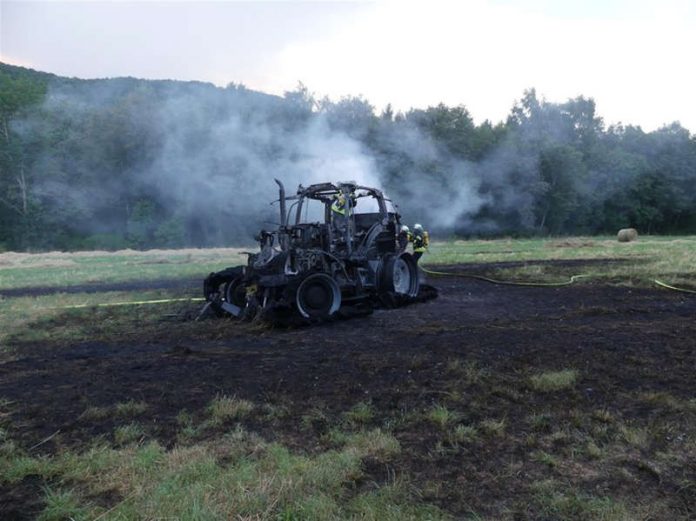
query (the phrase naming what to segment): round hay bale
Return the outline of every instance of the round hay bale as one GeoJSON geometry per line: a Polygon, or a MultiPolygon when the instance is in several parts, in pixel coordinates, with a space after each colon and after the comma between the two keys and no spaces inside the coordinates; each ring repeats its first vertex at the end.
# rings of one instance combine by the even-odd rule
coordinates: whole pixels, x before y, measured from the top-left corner
{"type": "Polygon", "coordinates": [[[636,240],[638,236],[637,230],[633,228],[628,228],[624,229],[620,229],[617,235],[617,240],[620,242],[630,242],[636,240]]]}

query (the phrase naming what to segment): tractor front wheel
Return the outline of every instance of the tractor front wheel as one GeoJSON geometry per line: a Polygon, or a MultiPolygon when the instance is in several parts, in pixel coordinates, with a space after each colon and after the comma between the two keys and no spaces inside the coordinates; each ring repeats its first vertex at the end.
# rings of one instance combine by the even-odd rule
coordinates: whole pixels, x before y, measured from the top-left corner
{"type": "Polygon", "coordinates": [[[417,297],[420,288],[420,284],[417,265],[412,255],[408,253],[402,253],[395,256],[391,256],[385,260],[382,272],[382,279],[381,284],[382,290],[400,296],[417,297]]]}
{"type": "Polygon", "coordinates": [[[297,309],[301,316],[308,319],[323,319],[329,317],[339,310],[341,303],[341,292],[339,287],[335,280],[325,273],[315,273],[305,277],[297,288],[295,301],[297,309]]]}

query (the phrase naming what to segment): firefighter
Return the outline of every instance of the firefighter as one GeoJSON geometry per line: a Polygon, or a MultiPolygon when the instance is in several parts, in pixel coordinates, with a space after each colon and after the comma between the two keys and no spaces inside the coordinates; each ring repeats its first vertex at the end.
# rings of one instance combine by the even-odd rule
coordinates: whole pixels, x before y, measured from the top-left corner
{"type": "Polygon", "coordinates": [[[341,192],[333,196],[333,201],[331,207],[332,218],[336,231],[344,231],[348,222],[348,218],[352,212],[352,208],[356,205],[357,198],[354,192],[350,193],[351,202],[349,211],[348,207],[346,194],[341,192]]]}
{"type": "Polygon", "coordinates": [[[412,240],[412,235],[408,226],[403,224],[400,229],[399,233],[397,237],[399,252],[404,252],[409,244],[412,240]]]}
{"type": "Polygon", "coordinates": [[[413,255],[414,259],[417,263],[421,257],[427,250],[429,246],[429,233],[423,229],[422,225],[418,224],[415,224],[412,238],[413,248],[413,255]]]}

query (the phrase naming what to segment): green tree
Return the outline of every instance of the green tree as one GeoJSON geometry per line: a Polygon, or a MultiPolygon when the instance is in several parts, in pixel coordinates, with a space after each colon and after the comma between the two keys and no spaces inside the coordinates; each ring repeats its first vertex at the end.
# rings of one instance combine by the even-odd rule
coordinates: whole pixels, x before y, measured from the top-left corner
{"type": "Polygon", "coordinates": [[[583,162],[581,153],[567,145],[556,145],[542,151],[539,168],[541,178],[545,186],[545,190],[537,209],[538,230],[542,231],[546,230],[553,234],[559,234],[564,230],[568,220],[578,203],[578,196],[576,184],[582,181],[585,175],[585,166],[583,162]]]}
{"type": "Polygon", "coordinates": [[[25,238],[35,223],[35,217],[31,213],[36,211],[36,204],[32,196],[32,183],[31,172],[32,164],[36,157],[34,147],[35,136],[23,134],[16,129],[17,122],[37,107],[44,97],[46,88],[45,83],[29,74],[11,74],[4,70],[0,70],[0,219],[3,223],[0,227],[0,243],[6,242],[8,247],[26,246],[25,238]]]}

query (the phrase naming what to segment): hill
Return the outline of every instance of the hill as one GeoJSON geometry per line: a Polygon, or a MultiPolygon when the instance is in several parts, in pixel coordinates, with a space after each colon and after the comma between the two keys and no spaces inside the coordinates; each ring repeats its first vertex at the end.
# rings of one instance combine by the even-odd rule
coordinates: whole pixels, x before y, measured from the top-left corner
{"type": "Polygon", "coordinates": [[[648,134],[633,125],[605,127],[592,99],[579,97],[557,105],[538,98],[534,90],[525,91],[504,122],[475,125],[466,107],[441,105],[396,114],[388,107],[379,115],[365,98],[317,99],[303,85],[279,98],[234,84],[221,88],[208,83],[128,78],[80,80],[0,63],[0,249],[24,250],[246,245],[257,230],[277,219],[267,203],[275,197],[273,177],[281,178],[289,186],[327,180],[355,180],[387,189],[408,222],[422,222],[437,233],[467,235],[596,234],[631,225],[646,233],[693,233],[696,229],[696,139],[676,122],[648,134]]]}

